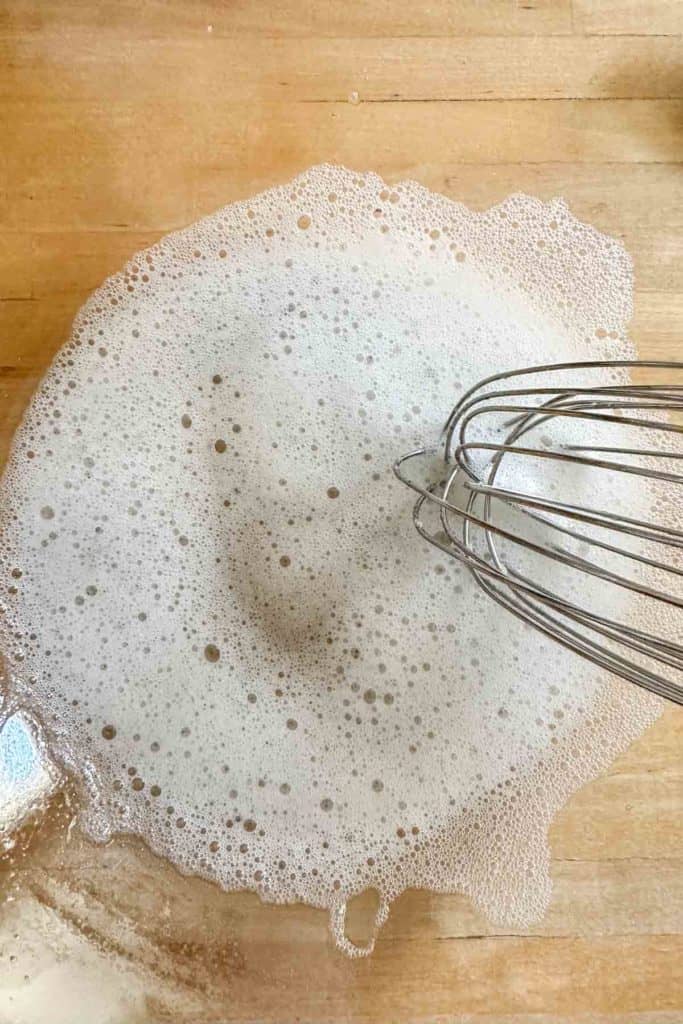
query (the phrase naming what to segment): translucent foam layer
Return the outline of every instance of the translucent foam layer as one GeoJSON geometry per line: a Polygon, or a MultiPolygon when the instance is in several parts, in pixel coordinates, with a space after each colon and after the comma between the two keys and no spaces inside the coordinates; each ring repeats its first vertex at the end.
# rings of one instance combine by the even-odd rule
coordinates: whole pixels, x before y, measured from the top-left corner
{"type": "Polygon", "coordinates": [[[248,202],[232,205],[139,255],[90,298],[28,409],[0,488],[2,640],[15,700],[38,718],[53,757],[83,782],[82,826],[96,839],[131,831],[182,869],[279,901],[301,900],[329,908],[337,942],[353,954],[343,934],[345,900],[369,885],[381,892],[380,922],[391,899],[407,886],[464,891],[493,919],[526,924],[542,913],[549,895],[546,831],[555,809],[657,715],[658,703],[599,674],[486,602],[465,572],[418,540],[411,521],[412,496],[391,475],[396,456],[435,437],[462,388],[501,368],[564,360],[632,356],[625,329],[631,312],[631,263],[621,245],[573,219],[563,202],[516,196],[480,214],[410,183],[387,187],[377,176],[321,166],[248,202]]]}

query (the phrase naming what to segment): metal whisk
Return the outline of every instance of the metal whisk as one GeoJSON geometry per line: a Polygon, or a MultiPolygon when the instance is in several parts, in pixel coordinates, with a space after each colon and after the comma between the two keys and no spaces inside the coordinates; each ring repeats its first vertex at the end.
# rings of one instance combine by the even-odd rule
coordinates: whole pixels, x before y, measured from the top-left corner
{"type": "Polygon", "coordinates": [[[463,394],[446,421],[439,446],[419,449],[402,456],[393,467],[398,478],[419,494],[412,517],[419,532],[429,542],[466,565],[484,591],[505,608],[552,639],[609,671],[671,701],[683,704],[683,529],[683,475],[676,471],[683,457],[683,426],[675,415],[683,412],[683,373],[676,384],[631,384],[628,371],[642,368],[666,370],[670,378],[683,371],[683,363],[663,361],[600,361],[535,366],[490,376],[463,394]],[[630,502],[627,515],[612,492],[610,508],[595,507],[581,497],[596,473],[607,473],[630,502]],[[436,482],[420,482],[406,476],[407,465],[417,459],[439,467],[436,482]],[[602,380],[582,386],[561,383],[566,372],[587,371],[602,380]],[[547,491],[558,489],[564,473],[573,489],[571,496],[553,498],[547,491]],[[657,510],[654,516],[637,515],[639,502],[657,510]],[[539,375],[541,386],[525,386],[530,375],[539,375]],[[430,528],[422,519],[429,512],[436,521],[430,528]],[[528,479],[542,487],[521,487],[528,479]],[[530,465],[541,475],[529,478],[530,465]]]}

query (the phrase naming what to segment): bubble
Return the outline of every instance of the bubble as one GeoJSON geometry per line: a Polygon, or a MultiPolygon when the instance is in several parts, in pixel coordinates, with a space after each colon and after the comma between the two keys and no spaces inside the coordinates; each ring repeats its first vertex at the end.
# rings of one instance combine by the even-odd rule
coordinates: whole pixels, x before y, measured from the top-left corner
{"type": "Polygon", "coordinates": [[[213,663],[217,662],[220,658],[220,652],[218,647],[210,643],[205,646],[204,651],[204,655],[207,661],[213,663]]]}

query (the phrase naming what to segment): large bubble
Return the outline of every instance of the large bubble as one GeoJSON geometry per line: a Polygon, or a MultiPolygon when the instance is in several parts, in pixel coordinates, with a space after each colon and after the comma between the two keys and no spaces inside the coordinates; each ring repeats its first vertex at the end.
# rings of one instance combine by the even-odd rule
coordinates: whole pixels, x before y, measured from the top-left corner
{"type": "Polygon", "coordinates": [[[542,914],[549,895],[547,826],[560,804],[657,715],[658,703],[626,685],[606,682],[595,669],[489,604],[465,571],[418,540],[411,521],[412,497],[391,474],[396,456],[434,438],[459,393],[482,377],[508,367],[565,360],[630,357],[631,263],[622,246],[574,219],[563,204],[518,196],[479,214],[410,182],[390,187],[373,175],[319,166],[285,186],[229,207],[143,252],[90,298],[27,411],[0,488],[0,637],[15,706],[34,716],[52,757],[79,780],[82,796],[81,826],[98,841],[118,832],[134,833],[181,869],[278,901],[302,900],[329,909],[336,940],[349,953],[359,952],[344,938],[344,909],[349,896],[371,886],[380,892],[379,925],[392,898],[408,886],[463,891],[497,921],[525,924],[542,914]]]}

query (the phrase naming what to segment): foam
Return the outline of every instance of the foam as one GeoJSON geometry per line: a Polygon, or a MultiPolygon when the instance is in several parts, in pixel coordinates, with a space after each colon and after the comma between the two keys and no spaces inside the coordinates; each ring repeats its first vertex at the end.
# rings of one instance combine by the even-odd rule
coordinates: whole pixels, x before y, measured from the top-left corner
{"type": "Polygon", "coordinates": [[[118,832],[135,833],[181,869],[275,901],[303,901],[329,909],[335,939],[348,954],[362,953],[343,936],[346,900],[370,885],[380,892],[379,927],[393,898],[407,886],[466,892],[493,920],[523,926],[540,917],[549,899],[547,828],[557,808],[658,715],[659,703],[600,674],[487,602],[465,572],[418,541],[410,518],[412,499],[391,474],[396,455],[435,437],[462,388],[501,368],[571,359],[628,358],[632,284],[631,260],[619,243],[576,221],[563,202],[516,196],[479,214],[410,182],[388,187],[376,176],[323,165],[249,201],[233,204],[140,254],[89,299],[25,414],[0,489],[0,643],[8,663],[13,703],[39,719],[51,756],[81,781],[81,826],[98,841],[118,832]]]}

